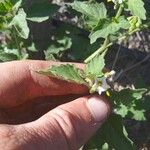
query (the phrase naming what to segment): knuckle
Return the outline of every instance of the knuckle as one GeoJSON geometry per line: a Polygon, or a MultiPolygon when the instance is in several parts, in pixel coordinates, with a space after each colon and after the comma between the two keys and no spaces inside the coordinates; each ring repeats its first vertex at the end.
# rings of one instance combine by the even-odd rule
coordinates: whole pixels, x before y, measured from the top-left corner
{"type": "Polygon", "coordinates": [[[75,149],[73,148],[78,149],[76,148],[77,144],[77,138],[78,140],[76,129],[75,122],[76,118],[75,120],[75,115],[74,115],[70,112],[64,109],[60,106],[58,107],[52,111],[52,116],[54,120],[55,124],[57,124],[57,126],[61,132],[62,135],[65,140],[65,141],[67,145],[68,149],[75,149]]]}

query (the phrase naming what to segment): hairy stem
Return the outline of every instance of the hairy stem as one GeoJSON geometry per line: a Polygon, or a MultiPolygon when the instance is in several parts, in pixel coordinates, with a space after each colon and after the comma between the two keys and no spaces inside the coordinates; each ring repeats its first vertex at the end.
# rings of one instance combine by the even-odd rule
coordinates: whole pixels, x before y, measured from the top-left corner
{"type": "Polygon", "coordinates": [[[88,63],[90,61],[96,56],[104,51],[113,44],[111,43],[109,43],[108,37],[107,37],[101,47],[97,50],[84,61],[86,63],[88,63]]]}
{"type": "Polygon", "coordinates": [[[116,54],[115,59],[113,63],[111,71],[112,70],[115,68],[119,55],[121,47],[121,42],[120,44],[116,54]]]}
{"type": "MultiPolygon", "coordinates": [[[[109,36],[107,36],[104,42],[101,47],[88,57],[84,62],[87,63],[91,61],[94,57],[106,51],[106,49],[107,51],[109,47],[113,45],[113,43],[109,41],[109,36]]],[[[120,16],[123,10],[123,6],[121,4],[116,14],[115,18],[118,19],[120,16]]]]}
{"type": "Polygon", "coordinates": [[[146,61],[149,60],[150,56],[150,54],[148,55],[147,55],[144,59],[139,62],[124,70],[121,70],[116,77],[115,76],[114,82],[120,78],[123,74],[129,71],[134,69],[146,61]]]}
{"type": "Polygon", "coordinates": [[[115,17],[115,19],[118,19],[121,15],[123,10],[123,6],[121,5],[120,5],[115,17]]]}

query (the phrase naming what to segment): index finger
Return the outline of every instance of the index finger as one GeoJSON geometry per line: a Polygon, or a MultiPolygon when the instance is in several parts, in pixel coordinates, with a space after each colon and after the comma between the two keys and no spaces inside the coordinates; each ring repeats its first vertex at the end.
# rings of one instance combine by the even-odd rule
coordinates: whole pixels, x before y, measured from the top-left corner
{"type": "MultiPolygon", "coordinates": [[[[52,78],[42,75],[38,74],[32,70],[35,70],[44,69],[54,65],[59,65],[63,63],[57,63],[59,62],[38,61],[29,60],[27,61],[15,61],[11,62],[3,63],[0,64],[0,93],[0,107],[3,108],[7,108],[15,106],[23,103],[26,101],[37,98],[37,97],[46,96],[64,95],[73,94],[83,94],[88,92],[87,87],[83,86],[85,85],[80,85],[52,78]]],[[[83,64],[75,64],[77,67],[82,68],[84,67],[83,64]]]]}

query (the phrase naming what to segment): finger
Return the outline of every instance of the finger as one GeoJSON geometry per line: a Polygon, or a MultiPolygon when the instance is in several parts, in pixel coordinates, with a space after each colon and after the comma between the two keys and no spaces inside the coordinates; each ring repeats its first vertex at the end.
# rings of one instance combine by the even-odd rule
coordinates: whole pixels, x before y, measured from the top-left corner
{"type": "Polygon", "coordinates": [[[15,124],[13,125],[21,124],[29,122],[34,121],[39,118],[43,115],[45,114],[52,109],[53,109],[59,105],[64,104],[64,103],[72,101],[77,98],[81,96],[82,95],[69,95],[65,96],[50,96],[40,97],[35,99],[31,101],[29,101],[15,107],[10,108],[6,109],[0,109],[0,124],[15,124]]]}
{"type": "MultiPolygon", "coordinates": [[[[37,73],[34,70],[44,69],[49,67],[53,65],[60,65],[61,63],[56,62],[36,61],[16,61],[12,62],[2,63],[0,65],[0,70],[1,74],[0,79],[0,107],[3,108],[7,108],[15,106],[21,104],[26,101],[29,100],[39,97],[44,96],[48,96],[74,94],[80,94],[87,93],[87,87],[83,86],[84,85],[79,85],[64,81],[44,76],[37,73]]],[[[84,68],[82,64],[75,64],[75,65],[80,68],[84,68]]]]}
{"type": "MultiPolygon", "coordinates": [[[[20,133],[19,139],[22,134],[23,133],[24,138],[26,142],[26,149],[31,149],[33,150],[40,149],[49,150],[47,149],[60,150],[76,150],[80,148],[96,131],[102,124],[107,117],[109,113],[110,108],[106,101],[101,98],[101,97],[94,96],[92,97],[83,97],[71,102],[67,103],[56,108],[51,111],[36,121],[25,125],[23,126],[24,130],[22,132],[21,126],[16,128],[20,129],[21,130],[17,132],[20,133]]],[[[22,143],[20,143],[20,147],[24,147],[22,143]]]]}

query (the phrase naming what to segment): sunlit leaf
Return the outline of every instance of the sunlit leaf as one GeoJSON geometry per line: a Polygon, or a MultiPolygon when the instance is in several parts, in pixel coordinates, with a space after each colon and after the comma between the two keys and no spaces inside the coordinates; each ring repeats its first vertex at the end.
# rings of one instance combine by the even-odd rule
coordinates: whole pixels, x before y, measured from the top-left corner
{"type": "Polygon", "coordinates": [[[77,1],[73,1],[75,2],[71,4],[72,8],[81,13],[87,17],[88,17],[87,22],[87,23],[92,25],[93,26],[97,24],[98,24],[99,20],[107,17],[107,10],[104,3],[93,3],[85,2],[77,1]]]}
{"type": "Polygon", "coordinates": [[[142,109],[142,104],[140,108],[138,104],[139,102],[139,100],[140,102],[142,98],[144,93],[146,92],[146,89],[139,89],[133,90],[129,89],[125,89],[119,92],[112,92],[112,94],[110,98],[112,101],[116,103],[116,106],[115,113],[119,114],[123,117],[126,117],[131,118],[137,120],[144,120],[146,119],[144,115],[145,111],[143,107],[142,109]]]}
{"type": "Polygon", "coordinates": [[[19,36],[25,39],[27,39],[29,35],[29,29],[26,19],[26,15],[25,11],[21,8],[22,9],[19,9],[18,13],[12,20],[10,24],[10,26],[16,27],[15,28],[17,32],[18,32],[19,36]]]}
{"type": "Polygon", "coordinates": [[[92,76],[97,77],[102,75],[102,69],[103,69],[105,65],[104,54],[97,56],[91,60],[87,65],[86,63],[86,71],[85,71],[87,76],[92,76]]]}
{"type": "Polygon", "coordinates": [[[140,18],[144,20],[146,20],[146,11],[144,7],[144,3],[143,0],[128,0],[127,5],[128,3],[128,7],[131,12],[134,16],[138,16],[140,18]]]}
{"type": "Polygon", "coordinates": [[[95,31],[93,31],[90,35],[89,37],[91,41],[91,44],[95,42],[98,38],[105,38],[109,35],[113,35],[117,33],[120,29],[127,29],[129,26],[129,24],[127,20],[122,16],[120,17],[119,18],[117,21],[108,22],[110,21],[106,22],[101,22],[101,25],[95,29],[97,30],[95,31]]]}
{"type": "Polygon", "coordinates": [[[37,71],[41,74],[48,75],[46,76],[51,76],[55,78],[56,78],[70,82],[74,82],[80,84],[86,84],[86,83],[81,75],[82,74],[81,71],[82,70],[80,70],[73,65],[67,64],[66,65],[54,66],[53,66],[50,68],[45,70],[37,71]]]}

